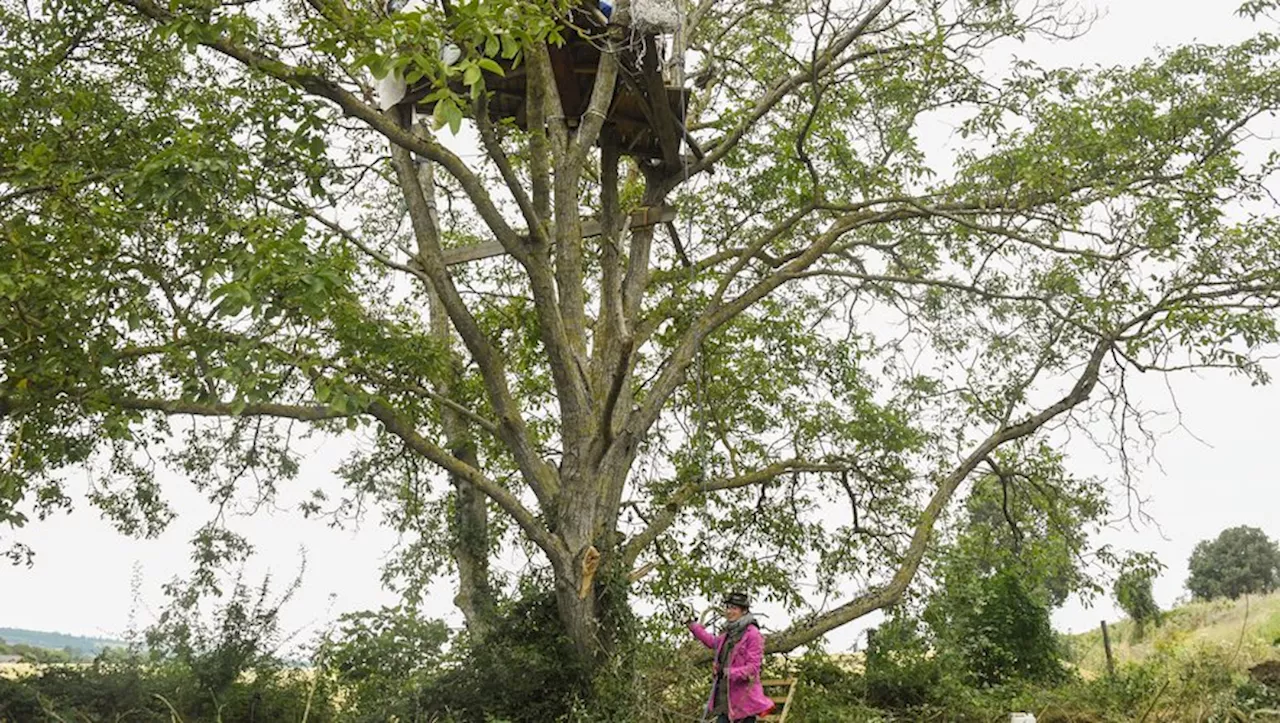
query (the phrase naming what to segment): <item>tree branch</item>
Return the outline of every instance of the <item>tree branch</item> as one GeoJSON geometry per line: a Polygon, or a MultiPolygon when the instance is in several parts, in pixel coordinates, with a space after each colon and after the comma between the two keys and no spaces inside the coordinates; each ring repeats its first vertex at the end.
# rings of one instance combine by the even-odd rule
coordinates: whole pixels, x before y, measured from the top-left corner
{"type": "Polygon", "coordinates": [[[832,610],[803,621],[779,633],[770,636],[767,642],[767,653],[785,653],[813,641],[830,631],[869,613],[896,603],[914,578],[926,552],[935,524],[961,484],[978,465],[1002,445],[1033,434],[1050,421],[1084,402],[1098,383],[1101,365],[1113,344],[1112,337],[1105,337],[1096,344],[1080,376],[1069,393],[1049,407],[1013,426],[1003,426],[989,436],[965,458],[963,462],[940,483],[920,517],[903,560],[891,581],[832,610]]]}
{"type": "Polygon", "coordinates": [[[784,474],[799,472],[837,472],[849,469],[848,465],[833,463],[815,463],[794,459],[774,463],[748,473],[703,484],[689,482],[676,490],[651,519],[643,530],[632,537],[626,544],[623,551],[623,560],[628,567],[633,566],[641,553],[675,522],[681,512],[698,493],[736,489],[768,482],[784,474]]]}
{"type": "MultiPolygon", "coordinates": [[[[459,183],[483,220],[508,253],[522,263],[528,257],[519,236],[507,222],[489,194],[483,180],[459,157],[434,140],[416,136],[389,115],[382,113],[329,78],[317,72],[291,65],[257,51],[235,43],[206,24],[204,28],[206,35],[199,43],[239,62],[249,68],[313,95],[333,102],[346,114],[362,121],[370,128],[388,138],[392,143],[438,163],[459,183]]],[[[156,22],[173,22],[180,17],[153,0],[114,0],[132,7],[156,22]]],[[[194,21],[192,17],[182,16],[183,21],[194,21]]]]}
{"type": "Polygon", "coordinates": [[[439,297],[451,321],[480,370],[488,396],[497,414],[499,435],[511,451],[527,482],[544,505],[550,505],[558,488],[554,474],[539,455],[522,416],[507,384],[505,362],[485,334],[461,297],[445,265],[435,222],[410,153],[403,147],[392,145],[392,160],[408,209],[419,251],[417,258],[433,290],[439,297]]]}
{"type": "MultiPolygon", "coordinates": [[[[491,499],[512,518],[558,569],[568,563],[568,554],[564,547],[511,492],[439,446],[423,437],[407,422],[382,402],[374,401],[364,409],[348,412],[338,412],[327,406],[296,406],[280,404],[248,404],[237,413],[234,405],[220,402],[208,403],[135,397],[119,397],[113,402],[121,408],[142,411],[154,411],[170,415],[215,416],[221,417],[258,416],[314,421],[352,417],[367,413],[380,421],[388,431],[399,438],[418,454],[452,474],[464,479],[491,499]]],[[[0,395],[0,413],[9,410],[7,397],[0,395]]]]}
{"type": "Polygon", "coordinates": [[[686,173],[675,175],[663,182],[668,190],[686,179],[711,168],[733,149],[756,123],[792,92],[806,83],[821,77],[839,64],[841,54],[870,28],[894,0],[880,0],[853,28],[835,38],[827,50],[820,55],[811,68],[802,69],[776,83],[773,88],[763,95],[737,125],[720,138],[713,142],[704,158],[690,166],[686,173]]]}
{"type": "Polygon", "coordinates": [[[185,400],[171,400],[127,396],[114,398],[114,403],[121,408],[138,411],[155,411],[170,415],[179,415],[221,417],[271,417],[293,419],[303,421],[318,421],[356,417],[360,412],[341,412],[326,405],[291,405],[275,403],[251,403],[238,409],[236,404],[224,402],[197,402],[185,400]]]}
{"type": "Polygon", "coordinates": [[[452,474],[464,479],[492,500],[517,523],[532,542],[542,549],[555,569],[560,572],[570,561],[570,555],[560,540],[554,535],[508,490],[423,437],[389,408],[379,402],[373,402],[369,410],[387,429],[405,442],[411,449],[448,470],[452,474]]]}

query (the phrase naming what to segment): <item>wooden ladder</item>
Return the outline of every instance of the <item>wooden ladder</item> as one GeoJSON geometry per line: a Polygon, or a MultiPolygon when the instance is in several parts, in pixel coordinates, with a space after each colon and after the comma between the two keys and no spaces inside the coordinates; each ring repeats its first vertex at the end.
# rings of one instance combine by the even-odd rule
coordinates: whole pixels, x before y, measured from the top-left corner
{"type": "Polygon", "coordinates": [[[762,679],[761,683],[766,695],[775,703],[775,707],[771,713],[760,718],[761,723],[786,723],[797,683],[797,679],[792,678],[784,679],[762,679]]]}

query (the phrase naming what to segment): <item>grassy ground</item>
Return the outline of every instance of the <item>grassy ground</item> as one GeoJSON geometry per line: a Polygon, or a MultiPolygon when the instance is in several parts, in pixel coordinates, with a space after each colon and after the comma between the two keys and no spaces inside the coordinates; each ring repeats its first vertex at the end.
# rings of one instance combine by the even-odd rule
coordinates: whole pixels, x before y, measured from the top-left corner
{"type": "MultiPolygon", "coordinates": [[[[1167,612],[1161,625],[1154,628],[1149,626],[1141,640],[1134,641],[1134,625],[1128,619],[1108,624],[1116,665],[1132,662],[1140,662],[1159,650],[1204,648],[1226,652],[1239,668],[1246,668],[1264,660],[1280,658],[1280,591],[1267,596],[1249,596],[1236,601],[1224,600],[1191,603],[1167,612]]],[[[1106,669],[1104,646],[1100,628],[1087,633],[1067,636],[1077,666],[1086,677],[1102,674],[1106,669]]]]}

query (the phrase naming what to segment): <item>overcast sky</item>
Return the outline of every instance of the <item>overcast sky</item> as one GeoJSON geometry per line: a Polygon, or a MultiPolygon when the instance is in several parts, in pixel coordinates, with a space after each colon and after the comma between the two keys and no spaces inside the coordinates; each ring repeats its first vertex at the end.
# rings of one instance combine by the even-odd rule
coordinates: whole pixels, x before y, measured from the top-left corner
{"type": "MultiPolygon", "coordinates": [[[[1280,448],[1280,388],[1251,388],[1246,381],[1220,374],[1197,376],[1182,374],[1171,381],[1186,429],[1178,429],[1164,378],[1141,379],[1133,386],[1149,408],[1171,412],[1157,427],[1169,431],[1157,447],[1157,457],[1138,473],[1139,491],[1150,499],[1146,509],[1159,526],[1118,525],[1101,540],[1123,548],[1154,551],[1168,567],[1156,585],[1157,601],[1166,607],[1184,592],[1187,558],[1195,544],[1229,526],[1248,524],[1280,539],[1280,491],[1275,482],[1276,450],[1280,448]]],[[[180,516],[158,540],[138,541],[119,536],[82,503],[78,512],[31,524],[17,537],[37,550],[36,565],[31,569],[0,566],[0,627],[17,627],[102,636],[119,636],[129,627],[132,612],[139,627],[151,623],[161,600],[160,585],[189,569],[189,541],[194,530],[209,519],[209,508],[187,484],[171,478],[166,486],[180,516]],[[136,571],[141,584],[136,601],[131,588],[136,571]]],[[[286,512],[268,512],[235,520],[232,527],[248,535],[259,551],[248,571],[249,581],[269,570],[283,583],[295,574],[305,548],[308,567],[301,591],[285,610],[284,627],[303,642],[340,613],[394,603],[394,597],[380,589],[378,568],[395,537],[372,523],[360,530],[333,530],[286,512]]],[[[1136,62],[1158,47],[1193,41],[1230,42],[1257,29],[1233,15],[1237,0],[1104,0],[1081,4],[1106,10],[1087,37],[1070,43],[1031,43],[1014,49],[1017,55],[1048,65],[1111,64],[1136,62]]],[[[336,454],[318,444],[293,494],[286,493],[279,504],[285,508],[328,476],[336,454]]],[[[1104,599],[1090,610],[1073,601],[1054,617],[1060,629],[1081,630],[1117,613],[1104,599]]],[[[1098,452],[1081,444],[1068,447],[1076,471],[1112,477],[1118,470],[1098,452]]],[[[446,582],[427,606],[427,614],[457,619],[448,599],[453,595],[446,582]]],[[[832,640],[838,648],[852,643],[857,630],[846,630],[832,640]]],[[[89,482],[81,475],[73,476],[70,489],[83,491],[89,482]]],[[[1270,370],[1280,376],[1280,362],[1270,370]]]]}

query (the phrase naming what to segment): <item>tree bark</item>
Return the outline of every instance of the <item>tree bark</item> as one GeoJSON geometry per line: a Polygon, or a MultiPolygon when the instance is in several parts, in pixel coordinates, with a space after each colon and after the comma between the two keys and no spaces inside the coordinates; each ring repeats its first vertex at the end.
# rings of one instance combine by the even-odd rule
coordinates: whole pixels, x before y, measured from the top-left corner
{"type": "MultiPolygon", "coordinates": [[[[453,555],[459,579],[454,603],[463,614],[468,631],[475,637],[482,638],[491,631],[496,604],[489,573],[488,510],[487,499],[467,480],[456,474],[449,474],[450,482],[454,490],[454,509],[450,521],[453,555]]],[[[426,292],[429,310],[429,324],[432,335],[449,350],[449,368],[440,384],[440,393],[447,399],[452,399],[461,374],[461,360],[455,356],[448,315],[435,289],[427,285],[426,292]]],[[[467,420],[449,405],[441,405],[441,423],[448,450],[461,461],[476,468],[480,468],[476,445],[467,420]]],[[[439,231],[439,221],[434,190],[433,164],[425,163],[418,168],[419,179],[428,208],[431,224],[439,231]]]]}

